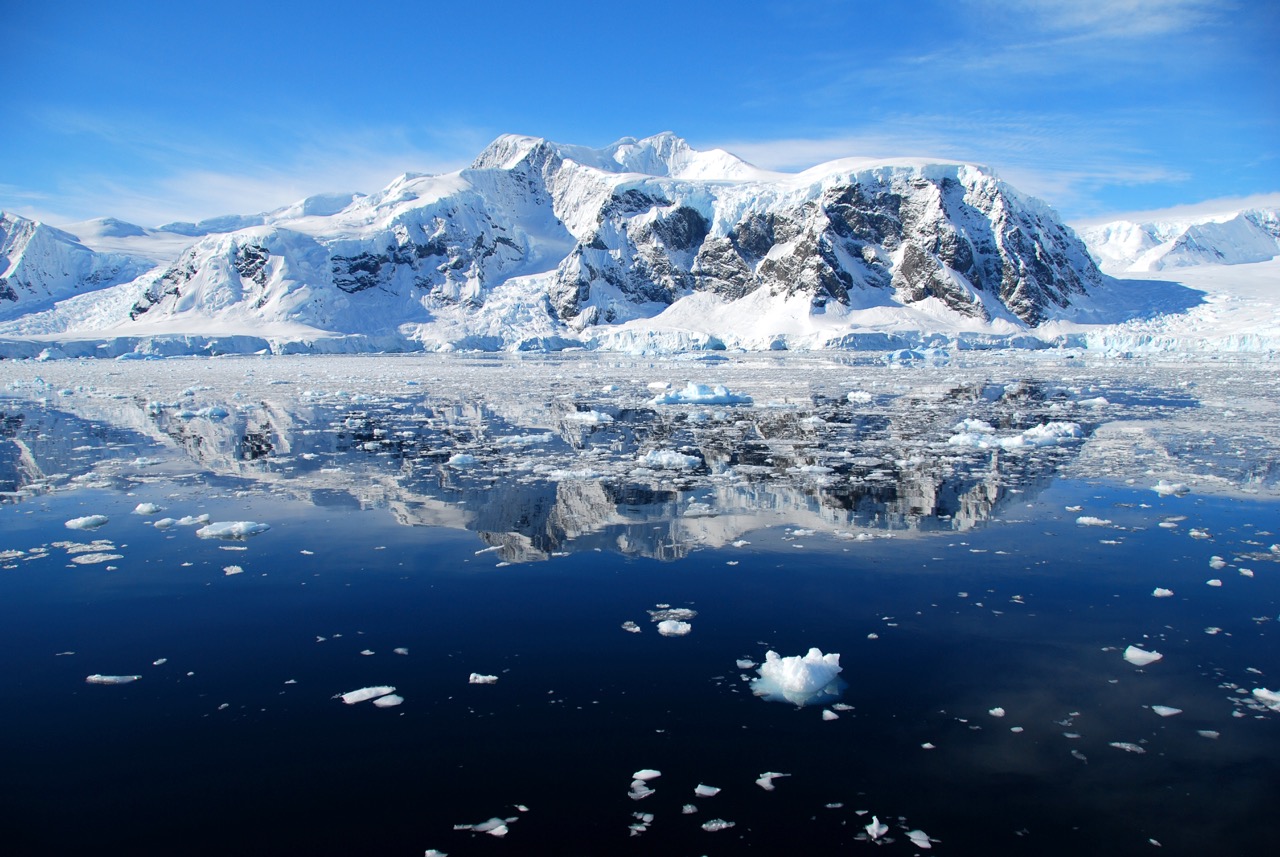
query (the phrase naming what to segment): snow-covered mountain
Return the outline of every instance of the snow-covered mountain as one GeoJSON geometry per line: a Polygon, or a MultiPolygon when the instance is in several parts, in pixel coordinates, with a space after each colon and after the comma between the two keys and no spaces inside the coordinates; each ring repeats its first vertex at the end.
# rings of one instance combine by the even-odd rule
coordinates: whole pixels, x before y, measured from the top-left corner
{"type": "Polygon", "coordinates": [[[1147,272],[1212,264],[1236,265],[1266,261],[1280,255],[1280,208],[1262,208],[1190,219],[1141,222],[1122,220],[1081,228],[1078,233],[1102,268],[1106,273],[1147,272]]]}
{"type": "Polygon", "coordinates": [[[0,211],[0,320],[48,308],[58,301],[83,293],[130,281],[154,265],[149,260],[116,253],[98,253],[83,245],[71,234],[35,221],[0,211]]]}
{"type": "MultiPolygon", "coordinates": [[[[1081,243],[1047,206],[1014,190],[983,167],[951,162],[838,160],[792,175],[761,170],[721,150],[697,151],[671,133],[594,149],[510,134],[496,139],[468,168],[445,175],[403,175],[377,194],[324,194],[272,212],[146,230],[106,219],[80,226],[102,250],[164,241],[169,260],[98,299],[69,302],[0,332],[134,336],[213,333],[316,338],[358,336],[412,348],[632,348],[659,341],[666,347],[824,347],[849,344],[848,336],[903,331],[1015,335],[1057,320],[1100,320],[1110,304],[1109,285],[1081,243]],[[173,258],[174,240],[193,242],[173,258]]],[[[63,293],[121,283],[121,275],[93,274],[63,293]]],[[[101,268],[107,259],[59,233],[101,268]]]]}

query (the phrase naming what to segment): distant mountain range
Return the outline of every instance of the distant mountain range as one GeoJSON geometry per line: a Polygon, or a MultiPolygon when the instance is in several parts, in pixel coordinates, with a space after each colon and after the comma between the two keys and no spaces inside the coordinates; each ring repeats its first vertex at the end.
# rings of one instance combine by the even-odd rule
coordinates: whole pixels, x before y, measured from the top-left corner
{"type": "Polygon", "coordinates": [[[1263,208],[1189,219],[1139,222],[1123,220],[1082,228],[1079,234],[1106,273],[1145,272],[1212,264],[1241,264],[1265,261],[1280,255],[1280,208],[1263,208]]]}
{"type": "MultiPolygon", "coordinates": [[[[445,175],[403,175],[377,194],[322,194],[272,212],[145,228],[106,217],[58,230],[7,214],[0,221],[0,336],[59,341],[117,340],[111,351],[166,339],[165,353],[208,350],[211,336],[231,350],[554,349],[577,346],[610,349],[887,347],[935,335],[1006,337],[1045,333],[1054,324],[1111,322],[1190,304],[1186,296],[1135,299],[1102,274],[1084,245],[1047,205],[1019,193],[983,167],[953,162],[837,160],[794,175],[761,170],[721,150],[698,151],[670,133],[595,149],[512,135],[497,138],[468,168],[445,175]]],[[[1164,233],[1114,224],[1088,231],[1095,257],[1116,266],[1164,233]]],[[[1190,259],[1228,227],[1208,223],[1163,259],[1190,259]]],[[[1275,211],[1229,232],[1277,236],[1275,211]]],[[[1222,260],[1261,254],[1261,238],[1240,253],[1217,246],[1222,260]]]]}

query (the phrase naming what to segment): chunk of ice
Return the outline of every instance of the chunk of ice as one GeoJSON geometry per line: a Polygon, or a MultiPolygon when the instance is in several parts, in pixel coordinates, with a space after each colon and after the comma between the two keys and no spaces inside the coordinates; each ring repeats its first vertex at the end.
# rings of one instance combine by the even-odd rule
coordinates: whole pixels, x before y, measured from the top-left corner
{"type": "Polygon", "coordinates": [[[1160,660],[1163,656],[1161,653],[1153,651],[1146,651],[1136,646],[1130,645],[1123,651],[1123,658],[1130,663],[1139,666],[1144,666],[1160,660]]]}
{"type": "Polygon", "coordinates": [[[864,826],[864,829],[873,841],[878,839],[889,831],[888,826],[880,822],[877,816],[873,815],[871,822],[864,826]]]}
{"type": "Polygon", "coordinates": [[[196,535],[201,538],[238,539],[242,539],[265,532],[271,528],[268,524],[249,521],[236,521],[232,522],[218,522],[209,524],[196,531],[196,535]]]}
{"type": "Polygon", "coordinates": [[[931,842],[927,834],[921,830],[915,829],[907,832],[907,836],[915,847],[927,850],[932,848],[931,842]]]}
{"type": "Polygon", "coordinates": [[[666,470],[686,470],[695,469],[702,465],[702,459],[696,456],[688,455],[672,450],[656,449],[650,451],[640,459],[640,464],[651,469],[666,470]]]}
{"type": "Polygon", "coordinates": [[[766,653],[765,662],[758,668],[759,678],[752,680],[753,693],[770,701],[787,701],[799,706],[818,701],[825,701],[837,697],[842,689],[838,674],[843,671],[839,664],[840,655],[836,653],[824,654],[814,646],[803,656],[783,657],[771,650],[766,653]]]}
{"type": "Polygon", "coordinates": [[[1151,710],[1162,717],[1171,717],[1183,713],[1182,709],[1172,707],[1163,705],[1152,705],[1151,710]]]}
{"type": "Polygon", "coordinates": [[[403,703],[404,699],[402,696],[393,693],[373,700],[373,705],[380,708],[386,708],[398,706],[403,703]]]}
{"type": "Polygon", "coordinates": [[[749,404],[753,401],[750,396],[735,394],[731,393],[724,385],[711,386],[690,382],[681,390],[656,396],[652,403],[656,405],[685,404],[749,404]]]}
{"type": "Polygon", "coordinates": [[[393,686],[370,686],[337,695],[331,698],[340,699],[345,703],[349,705],[391,694],[397,689],[393,686]]]}
{"type": "Polygon", "coordinates": [[[1127,752],[1139,754],[1145,754],[1146,750],[1137,744],[1130,742],[1109,742],[1109,746],[1126,751],[1127,752]]]}
{"type": "Polygon", "coordinates": [[[163,510],[162,507],[154,503],[140,503],[134,508],[133,513],[140,515],[153,515],[158,513],[163,510]]]}
{"type": "Polygon", "coordinates": [[[692,630],[692,626],[689,622],[684,622],[673,619],[668,619],[658,623],[657,628],[658,633],[664,636],[683,636],[688,634],[692,630]]]}
{"type": "Polygon", "coordinates": [[[1264,688],[1254,688],[1251,692],[1253,696],[1272,710],[1276,711],[1280,711],[1280,692],[1274,691],[1264,688]]]}
{"type": "Polygon", "coordinates": [[[1161,479],[1150,489],[1162,496],[1183,496],[1190,493],[1190,488],[1182,483],[1171,483],[1161,479]]]}
{"type": "Polygon", "coordinates": [[[85,516],[74,518],[66,521],[65,526],[70,529],[85,530],[89,530],[96,529],[108,523],[109,519],[107,516],[99,514],[85,516]]]}
{"type": "Polygon", "coordinates": [[[821,716],[824,721],[832,721],[840,719],[840,715],[835,712],[825,708],[822,712],[821,716]]]}
{"type": "Polygon", "coordinates": [[[988,711],[989,715],[994,717],[1001,718],[1006,715],[1006,711],[1001,707],[995,707],[988,711]]]}
{"type": "Polygon", "coordinates": [[[110,675],[94,674],[86,677],[85,683],[105,685],[117,685],[130,683],[141,678],[141,675],[110,675]]]}
{"type": "Polygon", "coordinates": [[[498,680],[498,676],[494,675],[486,675],[472,672],[469,677],[469,684],[495,684],[498,680]]]}
{"type": "Polygon", "coordinates": [[[709,832],[715,832],[731,828],[735,826],[735,822],[728,821],[721,819],[713,819],[706,822],[701,825],[702,829],[709,832]]]}
{"type": "Polygon", "coordinates": [[[1112,520],[1091,516],[1081,516],[1076,519],[1076,524],[1083,526],[1111,526],[1112,520]]]}
{"type": "Polygon", "coordinates": [[[791,774],[775,772],[766,772],[761,774],[759,778],[755,781],[758,786],[767,791],[772,791],[776,788],[772,781],[777,778],[791,776],[791,774]]]}
{"type": "Polygon", "coordinates": [[[661,776],[661,772],[654,769],[641,769],[632,775],[633,780],[646,781],[655,779],[661,776]]]}
{"type": "Polygon", "coordinates": [[[1152,591],[1152,596],[1159,598],[1171,597],[1175,594],[1172,590],[1158,587],[1152,591]]]}
{"type": "Polygon", "coordinates": [[[713,797],[720,793],[721,788],[702,784],[695,787],[695,794],[699,797],[713,797]]]}
{"type": "Polygon", "coordinates": [[[1206,581],[1206,585],[1217,588],[1222,586],[1223,584],[1222,580],[1218,579],[1211,579],[1206,581]]]}

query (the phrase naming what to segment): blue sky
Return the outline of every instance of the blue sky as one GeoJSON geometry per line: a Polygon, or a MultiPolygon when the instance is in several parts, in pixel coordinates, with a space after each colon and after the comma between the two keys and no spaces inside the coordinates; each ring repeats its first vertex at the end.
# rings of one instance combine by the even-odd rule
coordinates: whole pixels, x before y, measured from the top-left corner
{"type": "Polygon", "coordinates": [[[498,133],[516,132],[594,146],[671,129],[699,148],[723,147],[761,166],[792,170],[844,156],[929,156],[983,163],[1077,222],[1119,213],[1263,194],[1280,201],[1280,4],[1267,0],[953,0],[668,2],[452,3],[325,2],[39,3],[0,0],[7,36],[0,158],[0,208],[58,223],[107,214],[147,225],[270,209],[325,190],[376,190],[404,171],[439,172],[464,166],[498,133]]]}

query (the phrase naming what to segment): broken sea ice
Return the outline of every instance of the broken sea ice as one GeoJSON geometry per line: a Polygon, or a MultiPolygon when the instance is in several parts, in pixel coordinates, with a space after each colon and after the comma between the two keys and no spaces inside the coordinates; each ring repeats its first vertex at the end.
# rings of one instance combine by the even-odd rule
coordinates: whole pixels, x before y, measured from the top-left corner
{"type": "Polygon", "coordinates": [[[817,702],[824,702],[838,698],[845,685],[837,676],[842,670],[839,664],[839,653],[824,654],[814,646],[803,656],[782,657],[776,651],[767,651],[764,663],[758,668],[759,678],[752,680],[752,692],[768,701],[785,701],[800,706],[817,702]]]}

